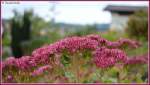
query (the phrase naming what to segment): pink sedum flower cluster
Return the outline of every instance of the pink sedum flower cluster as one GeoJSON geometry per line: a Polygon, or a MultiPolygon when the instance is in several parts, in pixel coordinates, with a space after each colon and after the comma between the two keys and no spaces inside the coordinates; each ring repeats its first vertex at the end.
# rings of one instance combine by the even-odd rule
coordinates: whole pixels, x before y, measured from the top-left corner
{"type": "MultiPolygon", "coordinates": [[[[122,50],[116,48],[122,47],[121,46],[125,44],[126,44],[130,46],[135,48],[139,46],[140,45],[138,42],[129,40],[130,39],[120,39],[119,41],[113,42],[107,40],[103,38],[98,35],[86,35],[88,36],[80,37],[72,37],[66,38],[49,45],[45,46],[44,46],[33,51],[31,56],[23,56],[20,58],[16,59],[13,57],[8,58],[8,59],[3,62],[2,63],[2,69],[3,69],[8,66],[14,66],[20,69],[26,70],[36,66],[39,64],[42,64],[47,65],[51,63],[50,58],[51,57],[55,55],[59,55],[64,52],[64,50],[71,54],[76,53],[79,51],[88,50],[89,50],[92,52],[94,52],[93,56],[95,63],[98,67],[105,68],[111,66],[112,66],[116,63],[120,61],[126,61],[127,58],[125,54],[122,50]]],[[[57,63],[59,63],[58,61],[57,59],[57,63]]],[[[59,60],[59,57],[58,58],[59,60]]]]}
{"type": "Polygon", "coordinates": [[[2,62],[2,69],[3,69],[8,66],[13,66],[20,69],[25,70],[27,70],[34,66],[36,66],[36,63],[33,61],[31,56],[22,56],[21,58],[17,58],[11,57],[7,58],[5,62],[2,62]]]}
{"type": "Polygon", "coordinates": [[[118,49],[109,49],[105,47],[100,47],[102,48],[99,48],[95,51],[94,56],[94,61],[97,66],[101,68],[105,68],[111,66],[112,66],[119,61],[121,61],[125,62],[127,58],[124,52],[118,49]]]}
{"type": "Polygon", "coordinates": [[[50,56],[55,54],[59,54],[63,52],[65,50],[67,50],[67,52],[72,54],[77,52],[78,51],[87,49],[92,50],[96,49],[98,46],[98,42],[96,40],[92,40],[88,38],[84,37],[69,37],[71,38],[66,38],[57,42],[53,44],[51,44],[47,46],[45,46],[41,48],[34,50],[32,54],[32,57],[34,57],[35,61],[41,63],[46,63],[50,62],[48,61],[50,56]]]}

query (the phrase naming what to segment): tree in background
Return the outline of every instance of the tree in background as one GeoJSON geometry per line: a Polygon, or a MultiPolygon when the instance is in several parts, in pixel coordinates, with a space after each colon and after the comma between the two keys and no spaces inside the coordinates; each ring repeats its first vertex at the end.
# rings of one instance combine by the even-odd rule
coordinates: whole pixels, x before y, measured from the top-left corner
{"type": "Polygon", "coordinates": [[[139,40],[143,39],[141,40],[148,40],[148,15],[147,11],[141,10],[139,11],[134,14],[130,16],[127,26],[126,31],[131,38],[135,38],[135,39],[139,40]]]}
{"type": "Polygon", "coordinates": [[[22,32],[23,33],[22,35],[23,37],[22,36],[23,41],[26,40],[30,40],[31,34],[30,35],[31,27],[31,21],[32,15],[32,11],[25,11],[23,16],[23,20],[21,21],[23,21],[22,32]]]}
{"type": "Polygon", "coordinates": [[[11,23],[11,36],[12,40],[11,43],[11,47],[13,55],[14,56],[17,58],[21,57],[23,54],[22,48],[21,46],[21,42],[27,40],[31,39],[30,38],[30,34],[31,22],[30,17],[32,13],[30,12],[32,11],[25,11],[23,16],[18,14],[18,12],[14,11],[15,17],[12,18],[11,23]]]}

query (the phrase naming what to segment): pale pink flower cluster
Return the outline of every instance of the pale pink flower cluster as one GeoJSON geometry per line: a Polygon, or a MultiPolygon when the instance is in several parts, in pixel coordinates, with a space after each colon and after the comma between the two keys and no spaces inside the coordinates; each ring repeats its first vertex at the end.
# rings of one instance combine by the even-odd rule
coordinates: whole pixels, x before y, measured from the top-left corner
{"type": "Polygon", "coordinates": [[[94,57],[94,61],[97,66],[101,68],[104,68],[112,66],[116,63],[120,61],[121,61],[125,62],[127,58],[124,52],[118,49],[109,49],[105,47],[100,47],[102,48],[98,48],[95,52],[93,56],[94,57]]]}
{"type": "Polygon", "coordinates": [[[46,70],[52,69],[52,66],[48,65],[47,65],[40,67],[37,69],[33,71],[31,75],[33,76],[37,76],[43,74],[43,72],[48,71],[46,70]]]}

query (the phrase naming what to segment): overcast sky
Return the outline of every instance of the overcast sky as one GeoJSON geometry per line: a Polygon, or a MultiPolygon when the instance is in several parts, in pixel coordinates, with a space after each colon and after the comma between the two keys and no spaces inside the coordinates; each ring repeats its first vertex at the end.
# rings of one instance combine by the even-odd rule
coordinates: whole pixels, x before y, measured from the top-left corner
{"type": "Polygon", "coordinates": [[[15,9],[21,13],[26,9],[33,9],[34,13],[39,16],[48,21],[51,20],[52,17],[55,17],[56,22],[61,22],[75,24],[86,24],[103,23],[110,23],[111,21],[111,15],[109,12],[102,10],[108,5],[125,5],[144,6],[148,6],[148,1],[81,1],[83,2],[75,1],[56,1],[58,2],[42,1],[44,2],[40,1],[36,2],[32,1],[22,1],[18,3],[20,4],[11,4],[3,3],[2,6],[2,10],[1,14],[3,19],[8,19],[14,16],[12,10],[15,9]],[[55,14],[50,11],[51,6],[52,8],[53,3],[55,3],[55,14]]]}

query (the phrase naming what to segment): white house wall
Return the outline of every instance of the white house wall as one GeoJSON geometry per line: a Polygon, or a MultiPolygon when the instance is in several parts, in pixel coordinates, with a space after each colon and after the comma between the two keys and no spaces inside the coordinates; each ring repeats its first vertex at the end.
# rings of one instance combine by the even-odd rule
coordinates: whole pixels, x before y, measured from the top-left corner
{"type": "Polygon", "coordinates": [[[125,29],[128,19],[129,16],[125,15],[120,15],[116,13],[112,13],[112,17],[111,28],[109,29],[113,30],[122,31],[125,29]]]}

